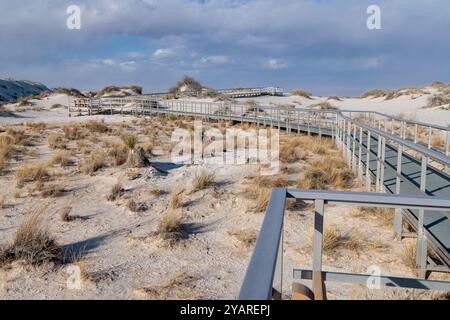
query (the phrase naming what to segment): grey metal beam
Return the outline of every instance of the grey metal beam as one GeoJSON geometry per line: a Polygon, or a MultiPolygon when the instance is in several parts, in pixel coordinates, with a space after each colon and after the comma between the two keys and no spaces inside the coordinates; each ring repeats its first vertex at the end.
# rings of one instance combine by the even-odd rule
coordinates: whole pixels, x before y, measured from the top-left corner
{"type": "Polygon", "coordinates": [[[273,282],[279,254],[278,255],[282,234],[286,196],[286,190],[277,188],[272,191],[271,197],[260,232],[256,245],[249,264],[247,270],[238,298],[240,300],[267,300],[272,298],[273,282]]]}
{"type": "MultiPolygon", "coordinates": [[[[423,279],[387,276],[379,276],[380,284],[382,286],[389,287],[406,288],[430,290],[435,290],[439,291],[450,292],[450,282],[446,281],[424,280],[423,279]]],[[[366,284],[369,278],[373,278],[377,276],[369,275],[357,274],[323,271],[322,273],[324,281],[338,282],[356,284],[366,284]]],[[[294,279],[301,280],[312,280],[314,271],[305,269],[294,269],[293,274],[294,279]]]]}

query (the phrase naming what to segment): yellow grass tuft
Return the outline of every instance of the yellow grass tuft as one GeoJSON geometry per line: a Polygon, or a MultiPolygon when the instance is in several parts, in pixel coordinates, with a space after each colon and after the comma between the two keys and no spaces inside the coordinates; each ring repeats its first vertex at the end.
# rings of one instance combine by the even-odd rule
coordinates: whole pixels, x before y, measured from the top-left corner
{"type": "Polygon", "coordinates": [[[241,247],[248,249],[254,246],[258,236],[258,233],[254,230],[232,230],[234,231],[229,231],[228,234],[237,240],[241,247]]]}
{"type": "Polygon", "coordinates": [[[193,192],[197,191],[202,190],[214,185],[215,181],[215,174],[214,174],[203,169],[196,173],[196,174],[193,181],[193,192]]]}
{"type": "Polygon", "coordinates": [[[59,151],[53,155],[50,161],[51,165],[60,165],[61,167],[65,167],[69,165],[71,160],[72,155],[71,154],[70,152],[65,150],[60,150],[62,151],[59,151]]]}
{"type": "Polygon", "coordinates": [[[417,252],[416,243],[412,242],[411,243],[404,245],[401,257],[402,262],[413,271],[417,270],[416,260],[416,256],[417,252]]]}
{"type": "Polygon", "coordinates": [[[62,135],[61,135],[57,133],[51,133],[48,138],[48,144],[50,148],[55,149],[66,149],[67,147],[67,142],[62,135]]]}
{"type": "Polygon", "coordinates": [[[16,170],[14,174],[16,179],[16,182],[19,187],[24,185],[24,183],[29,182],[42,182],[49,175],[47,169],[47,164],[43,163],[37,164],[23,164],[19,166],[16,170]]]}
{"type": "Polygon", "coordinates": [[[168,209],[164,214],[158,226],[157,233],[165,240],[172,244],[182,239],[183,237],[183,229],[184,225],[183,224],[184,218],[181,210],[177,209],[168,209]]]}
{"type": "Polygon", "coordinates": [[[5,265],[17,260],[21,260],[32,265],[41,265],[50,262],[58,262],[62,261],[62,251],[54,238],[49,234],[47,227],[43,222],[42,217],[43,210],[40,210],[28,217],[21,223],[17,229],[14,241],[11,245],[3,249],[0,253],[0,265],[5,265]]]}
{"type": "Polygon", "coordinates": [[[173,191],[169,199],[169,208],[172,209],[176,209],[181,208],[183,201],[183,196],[185,191],[184,189],[180,189],[182,190],[173,191]]]}

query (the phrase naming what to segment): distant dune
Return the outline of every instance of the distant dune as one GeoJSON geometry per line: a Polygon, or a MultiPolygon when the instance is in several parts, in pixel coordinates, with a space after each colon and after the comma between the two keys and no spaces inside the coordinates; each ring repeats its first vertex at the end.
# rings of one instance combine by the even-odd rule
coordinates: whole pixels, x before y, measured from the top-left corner
{"type": "Polygon", "coordinates": [[[41,83],[31,81],[23,80],[19,81],[11,80],[0,80],[0,101],[11,101],[19,99],[17,98],[33,95],[40,94],[43,92],[49,91],[51,90],[41,83]]]}

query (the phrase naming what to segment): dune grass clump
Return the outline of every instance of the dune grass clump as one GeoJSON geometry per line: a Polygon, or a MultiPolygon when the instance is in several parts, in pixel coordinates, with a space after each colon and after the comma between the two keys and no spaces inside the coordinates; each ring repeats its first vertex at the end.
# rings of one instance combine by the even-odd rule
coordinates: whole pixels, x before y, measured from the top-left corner
{"type": "Polygon", "coordinates": [[[298,96],[306,98],[312,100],[312,95],[314,95],[310,92],[309,92],[302,90],[293,90],[290,94],[293,96],[298,96]]]}
{"type": "Polygon", "coordinates": [[[31,164],[27,163],[19,166],[16,170],[14,174],[16,179],[16,182],[19,187],[23,185],[28,182],[43,182],[49,175],[47,168],[47,164],[45,163],[31,164]]]}
{"type": "Polygon", "coordinates": [[[94,133],[107,133],[109,130],[108,126],[103,122],[105,121],[96,121],[92,120],[85,123],[84,126],[89,132],[94,133]]]}
{"type": "Polygon", "coordinates": [[[235,239],[236,239],[239,244],[239,246],[248,249],[254,246],[258,236],[258,233],[254,230],[234,230],[227,233],[235,239]]]}
{"type": "Polygon", "coordinates": [[[53,165],[59,165],[62,167],[67,167],[71,162],[71,158],[72,156],[70,152],[65,150],[60,150],[51,157],[50,164],[53,165]]]}
{"type": "Polygon", "coordinates": [[[107,166],[106,159],[106,155],[104,152],[100,151],[93,151],[93,152],[82,159],[80,163],[81,170],[86,174],[92,175],[99,170],[107,166]]]}
{"type": "Polygon", "coordinates": [[[390,226],[393,224],[394,216],[394,209],[390,208],[365,207],[353,207],[350,213],[354,217],[369,218],[373,219],[377,221],[381,224],[386,226],[390,226]]]}
{"type": "MultiPolygon", "coordinates": [[[[341,250],[358,251],[363,249],[363,239],[361,234],[353,230],[345,232],[340,231],[335,225],[328,226],[330,227],[325,227],[323,235],[323,251],[329,254],[333,253],[337,250],[343,249],[341,250]]],[[[313,241],[313,236],[311,236],[311,244],[313,241]]]]}
{"type": "Polygon", "coordinates": [[[271,195],[271,189],[265,188],[260,188],[254,205],[253,210],[255,213],[264,212],[266,209],[268,205],[271,195]]]}
{"type": "Polygon", "coordinates": [[[147,205],[146,207],[145,203],[137,202],[135,200],[131,199],[127,202],[127,207],[130,211],[135,213],[144,212],[147,210],[147,205]]]}
{"type": "Polygon", "coordinates": [[[210,187],[214,185],[216,177],[215,174],[206,170],[203,169],[196,173],[192,184],[194,192],[202,190],[210,187]]]}
{"type": "Polygon", "coordinates": [[[416,271],[417,269],[416,259],[417,251],[416,243],[412,242],[404,246],[402,252],[401,259],[404,264],[413,271],[416,271]]]}
{"type": "Polygon", "coordinates": [[[369,98],[367,97],[374,98],[385,97],[388,93],[386,90],[378,89],[372,89],[374,90],[370,90],[364,93],[359,97],[364,98],[369,98]]]}
{"type": "Polygon", "coordinates": [[[168,209],[164,214],[158,225],[157,234],[163,239],[169,242],[169,244],[173,244],[183,239],[184,235],[184,218],[181,209],[168,209]]]}
{"type": "Polygon", "coordinates": [[[123,143],[126,148],[128,148],[128,150],[134,150],[136,146],[138,143],[138,139],[136,135],[127,133],[128,134],[123,134],[121,137],[123,143]]]}
{"type": "Polygon", "coordinates": [[[58,245],[55,239],[49,232],[42,220],[42,211],[38,211],[25,219],[19,226],[17,229],[14,241],[11,245],[7,246],[0,251],[0,265],[6,265],[15,261],[23,261],[28,264],[38,266],[47,263],[55,263],[63,261],[63,255],[61,247],[58,245]]]}
{"type": "Polygon", "coordinates": [[[118,182],[112,186],[111,190],[107,198],[108,201],[114,201],[121,197],[125,192],[125,190],[122,184],[118,182]]]}
{"type": "Polygon", "coordinates": [[[65,189],[63,186],[55,184],[51,184],[53,185],[44,186],[41,191],[41,196],[44,198],[50,198],[50,197],[54,198],[59,197],[63,195],[65,191],[65,189]]]}
{"type": "Polygon", "coordinates": [[[184,189],[180,189],[182,190],[173,191],[169,199],[169,208],[172,209],[177,209],[182,207],[183,201],[183,196],[185,191],[184,189]]]}
{"type": "Polygon", "coordinates": [[[304,172],[298,183],[298,188],[303,189],[313,189],[317,190],[336,189],[349,189],[354,185],[355,179],[354,173],[350,170],[344,160],[340,158],[330,156],[326,156],[321,159],[314,161],[306,167],[304,172]]]}
{"type": "Polygon", "coordinates": [[[66,149],[67,147],[67,142],[63,136],[57,133],[51,133],[48,138],[48,144],[50,148],[55,149],[66,149]]]}

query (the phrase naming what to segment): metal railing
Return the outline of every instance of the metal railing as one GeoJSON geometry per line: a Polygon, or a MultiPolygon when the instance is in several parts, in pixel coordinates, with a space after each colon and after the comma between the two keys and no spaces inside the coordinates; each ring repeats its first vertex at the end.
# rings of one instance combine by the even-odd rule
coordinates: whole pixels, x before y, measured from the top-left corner
{"type": "MultiPolygon", "coordinates": [[[[352,283],[366,283],[369,278],[373,279],[373,275],[342,273],[324,271],[322,267],[323,241],[325,206],[329,204],[408,209],[450,211],[450,198],[441,198],[426,196],[411,196],[370,193],[362,193],[335,191],[318,191],[277,188],[273,190],[255,248],[252,255],[238,296],[239,300],[256,300],[279,299],[283,298],[283,236],[285,208],[286,198],[292,198],[307,202],[314,202],[315,207],[314,214],[313,261],[312,270],[302,269],[292,269],[294,279],[301,280],[312,280],[312,290],[314,294],[314,299],[326,299],[325,281],[336,281],[352,283]]],[[[450,281],[437,281],[412,278],[394,277],[385,275],[378,277],[380,281],[380,286],[387,286],[405,288],[412,288],[450,291],[450,281]]]]}

